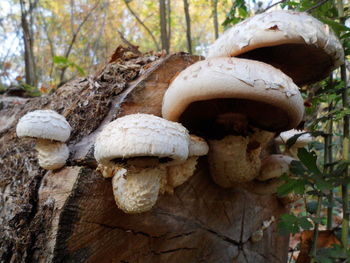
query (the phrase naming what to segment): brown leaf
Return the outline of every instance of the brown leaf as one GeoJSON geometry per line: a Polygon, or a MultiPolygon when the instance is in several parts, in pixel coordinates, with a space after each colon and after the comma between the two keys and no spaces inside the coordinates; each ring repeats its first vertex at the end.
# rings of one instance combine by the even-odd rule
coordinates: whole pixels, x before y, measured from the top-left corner
{"type": "MultiPolygon", "coordinates": [[[[312,243],[314,231],[312,230],[307,230],[301,233],[301,246],[300,253],[296,262],[297,263],[308,263],[312,260],[309,256],[310,251],[312,247],[312,243]]],[[[326,248],[331,247],[335,244],[340,244],[340,241],[339,241],[331,230],[325,230],[323,231],[319,231],[317,242],[317,248],[326,248]]]]}

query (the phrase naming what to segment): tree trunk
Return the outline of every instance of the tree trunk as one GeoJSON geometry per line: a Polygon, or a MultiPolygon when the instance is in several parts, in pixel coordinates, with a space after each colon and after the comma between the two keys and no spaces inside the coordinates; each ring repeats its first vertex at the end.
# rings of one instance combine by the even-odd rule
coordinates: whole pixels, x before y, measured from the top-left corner
{"type": "Polygon", "coordinates": [[[262,239],[253,243],[252,235],[262,227],[263,222],[284,213],[286,209],[275,196],[258,196],[241,189],[223,189],[214,184],[210,177],[206,158],[201,158],[194,176],[187,182],[176,189],[173,195],[162,195],[153,209],[146,213],[131,215],[123,213],[114,203],[111,180],[103,178],[95,169],[97,165],[93,157],[93,146],[96,136],[107,123],[119,117],[139,112],[160,116],[163,95],[172,79],[182,70],[202,58],[182,53],[173,54],[165,57],[158,55],[139,56],[119,47],[103,70],[95,75],[68,83],[52,95],[18,102],[8,102],[0,112],[6,120],[5,128],[0,128],[0,161],[2,168],[0,179],[0,262],[7,262],[226,262],[286,262],[288,239],[277,234],[275,222],[263,232],[262,239]],[[53,109],[66,116],[73,129],[69,144],[71,156],[65,167],[56,171],[44,171],[38,167],[33,139],[18,139],[15,134],[15,126],[19,118],[27,112],[38,108],[53,109]]]}
{"type": "Polygon", "coordinates": [[[30,27],[33,26],[28,23],[28,16],[30,16],[29,20],[33,21],[32,14],[34,7],[35,9],[35,4],[33,7],[31,1],[29,10],[26,10],[25,6],[25,2],[22,0],[20,0],[21,12],[21,24],[23,36],[24,50],[25,73],[26,84],[27,84],[31,86],[36,86],[37,84],[36,67],[34,53],[33,48],[34,44],[33,33],[30,27]]]}
{"type": "Polygon", "coordinates": [[[161,45],[163,50],[167,50],[166,51],[169,55],[169,50],[170,48],[167,29],[167,13],[166,0],[159,0],[159,9],[160,19],[161,37],[161,45]]]}
{"type": "Polygon", "coordinates": [[[213,17],[214,31],[215,35],[215,39],[217,39],[219,35],[218,26],[218,21],[217,8],[218,0],[212,0],[212,4],[213,12],[212,11],[213,17]]]}
{"type": "Polygon", "coordinates": [[[185,0],[183,1],[184,5],[184,9],[186,22],[186,30],[187,48],[189,53],[192,54],[191,31],[191,24],[189,10],[189,5],[187,0],[185,0]]]}

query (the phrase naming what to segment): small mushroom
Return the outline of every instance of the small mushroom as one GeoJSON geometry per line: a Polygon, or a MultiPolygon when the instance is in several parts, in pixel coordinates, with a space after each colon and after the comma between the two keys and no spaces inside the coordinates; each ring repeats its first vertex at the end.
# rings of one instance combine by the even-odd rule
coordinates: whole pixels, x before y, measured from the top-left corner
{"type": "Polygon", "coordinates": [[[255,180],[246,184],[246,188],[250,191],[257,194],[264,195],[273,194],[277,192],[277,188],[284,183],[278,178],[285,174],[289,175],[290,171],[290,165],[293,160],[296,160],[291,157],[284,155],[278,154],[274,154],[269,156],[263,160],[260,171],[259,176],[255,178],[255,180]]]}
{"type": "Polygon", "coordinates": [[[209,49],[208,58],[219,57],[238,57],[261,61],[271,65],[279,69],[292,78],[297,85],[302,85],[314,83],[328,76],[330,72],[342,64],[344,60],[344,52],[340,42],[328,25],[324,24],[309,14],[292,11],[280,10],[258,14],[235,25],[219,37],[209,49]]]}
{"type": "Polygon", "coordinates": [[[48,170],[52,170],[60,168],[64,166],[69,156],[69,149],[65,143],[69,138],[71,131],[71,127],[63,116],[52,110],[37,110],[28,113],[19,119],[16,129],[16,133],[18,137],[31,137],[37,139],[36,149],[38,152],[39,165],[43,168],[48,170]]]}
{"type": "Polygon", "coordinates": [[[305,147],[308,143],[312,142],[313,138],[310,134],[306,133],[298,137],[294,144],[290,147],[288,148],[286,144],[288,140],[292,138],[294,136],[306,132],[304,131],[299,131],[295,129],[293,129],[288,131],[280,133],[280,135],[275,139],[276,143],[280,144],[281,145],[285,145],[285,149],[284,154],[289,155],[297,159],[298,159],[298,149],[301,148],[305,147]]]}
{"type": "MultiPolygon", "coordinates": [[[[101,164],[113,170],[114,174],[112,181],[115,200],[118,207],[127,213],[139,213],[147,211],[153,207],[157,200],[162,178],[166,177],[168,165],[182,163],[187,159],[189,150],[189,136],[188,132],[182,125],[148,114],[132,114],[116,119],[107,125],[98,136],[95,143],[95,150],[94,154],[97,161],[101,164]]],[[[106,173],[110,174],[111,170],[106,173]]]]}
{"type": "Polygon", "coordinates": [[[289,77],[271,66],[260,62],[243,59],[221,57],[197,62],[184,70],[175,78],[164,95],[162,111],[163,117],[169,120],[180,122],[192,133],[202,137],[209,142],[209,152],[208,157],[212,176],[216,183],[223,187],[232,187],[238,182],[248,182],[257,176],[260,169],[260,160],[259,156],[262,148],[272,136],[274,132],[284,131],[296,126],[300,123],[304,111],[303,100],[297,86],[292,81],[289,77]]]}
{"type": "Polygon", "coordinates": [[[172,165],[167,167],[167,175],[166,179],[163,183],[163,188],[162,186],[161,192],[167,192],[172,194],[175,188],[181,185],[189,179],[194,173],[197,163],[199,157],[207,154],[209,149],[208,145],[205,140],[199,137],[194,135],[190,135],[189,153],[188,158],[184,163],[176,165],[172,165]]]}

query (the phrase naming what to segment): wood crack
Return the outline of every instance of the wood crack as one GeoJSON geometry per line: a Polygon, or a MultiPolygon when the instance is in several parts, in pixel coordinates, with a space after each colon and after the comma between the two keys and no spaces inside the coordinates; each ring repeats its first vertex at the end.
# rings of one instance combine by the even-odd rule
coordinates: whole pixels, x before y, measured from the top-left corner
{"type": "Polygon", "coordinates": [[[163,234],[158,236],[154,235],[152,235],[148,233],[141,231],[139,231],[131,229],[125,228],[118,226],[112,226],[105,224],[97,222],[86,221],[82,221],[82,223],[95,224],[101,226],[105,228],[112,229],[112,230],[117,229],[123,231],[127,233],[131,233],[135,235],[142,235],[151,238],[156,239],[160,238],[164,238],[168,233],[163,234]]]}
{"type": "Polygon", "coordinates": [[[151,250],[151,253],[154,255],[160,255],[164,254],[177,252],[185,250],[195,250],[199,248],[185,247],[181,247],[179,248],[178,248],[167,250],[156,252],[158,251],[151,250]]]}

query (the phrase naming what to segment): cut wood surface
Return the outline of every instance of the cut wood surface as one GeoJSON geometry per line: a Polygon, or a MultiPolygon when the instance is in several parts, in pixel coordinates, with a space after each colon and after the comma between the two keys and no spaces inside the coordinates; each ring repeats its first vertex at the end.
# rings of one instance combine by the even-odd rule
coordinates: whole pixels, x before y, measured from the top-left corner
{"type": "Polygon", "coordinates": [[[262,239],[252,243],[251,236],[261,228],[263,222],[286,212],[285,208],[275,196],[258,196],[241,189],[223,189],[214,184],[210,177],[206,158],[201,158],[194,176],[187,183],[175,189],[174,195],[161,195],[155,207],[149,212],[133,215],[125,214],[116,207],[113,197],[111,181],[95,171],[97,164],[93,157],[93,144],[96,136],[106,124],[118,117],[134,113],[148,113],[160,116],[163,94],[176,74],[201,58],[183,53],[169,55],[157,54],[136,55],[129,50],[119,47],[108,64],[96,75],[70,82],[51,95],[29,99],[25,103],[9,104],[0,111],[1,120],[7,127],[0,129],[0,161],[2,168],[0,179],[0,262],[239,262],[287,262],[288,238],[279,236],[276,229],[276,221],[263,231],[262,239]],[[71,155],[66,167],[56,171],[44,171],[38,167],[33,140],[16,138],[15,126],[19,117],[34,109],[54,109],[65,116],[73,129],[69,145],[71,155]]]}

